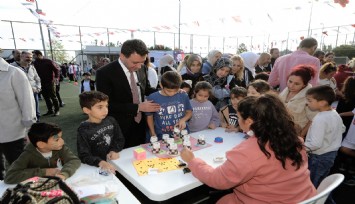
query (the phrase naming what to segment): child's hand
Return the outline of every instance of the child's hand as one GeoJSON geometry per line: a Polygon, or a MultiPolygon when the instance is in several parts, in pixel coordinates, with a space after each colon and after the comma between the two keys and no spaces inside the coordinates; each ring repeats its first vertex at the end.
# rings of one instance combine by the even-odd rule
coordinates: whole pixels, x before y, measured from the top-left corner
{"type": "Polygon", "coordinates": [[[176,126],[181,130],[185,129],[186,127],[186,122],[184,120],[180,120],[177,125],[176,123],[176,126]]]}
{"type": "Polygon", "coordinates": [[[109,171],[114,174],[116,170],[116,168],[111,164],[107,162],[102,160],[99,164],[99,167],[104,170],[109,171]]]}
{"type": "Polygon", "coordinates": [[[182,159],[183,160],[188,163],[192,160],[194,159],[194,155],[192,151],[185,147],[184,147],[180,154],[180,155],[182,159]]]}
{"type": "Polygon", "coordinates": [[[56,168],[46,168],[46,176],[54,176],[59,173],[60,173],[60,170],[56,168]]]}
{"type": "Polygon", "coordinates": [[[107,159],[111,160],[115,160],[119,158],[119,153],[118,152],[110,151],[107,155],[107,159]]]}
{"type": "Polygon", "coordinates": [[[209,124],[208,128],[211,129],[216,129],[216,125],[214,123],[210,123],[212,124],[209,124]]]}

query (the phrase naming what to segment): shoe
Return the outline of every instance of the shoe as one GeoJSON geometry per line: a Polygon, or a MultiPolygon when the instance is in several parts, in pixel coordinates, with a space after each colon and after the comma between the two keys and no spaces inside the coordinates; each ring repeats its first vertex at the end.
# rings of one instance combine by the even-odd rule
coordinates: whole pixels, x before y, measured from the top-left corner
{"type": "Polygon", "coordinates": [[[339,167],[338,168],[339,171],[344,172],[346,171],[346,168],[345,163],[341,163],[339,167]]]}
{"type": "Polygon", "coordinates": [[[54,112],[52,111],[48,111],[48,112],[42,115],[42,116],[46,116],[54,114],[54,112]]]}
{"type": "Polygon", "coordinates": [[[348,172],[349,174],[354,175],[355,175],[355,169],[349,169],[348,172]]]}
{"type": "Polygon", "coordinates": [[[61,114],[59,113],[61,112],[57,111],[53,113],[53,117],[59,116],[61,114]]]}
{"type": "Polygon", "coordinates": [[[355,186],[355,178],[354,177],[351,179],[345,180],[343,183],[348,186],[355,186]]]}
{"type": "Polygon", "coordinates": [[[60,107],[64,107],[66,105],[63,101],[60,105],[60,107]]]}

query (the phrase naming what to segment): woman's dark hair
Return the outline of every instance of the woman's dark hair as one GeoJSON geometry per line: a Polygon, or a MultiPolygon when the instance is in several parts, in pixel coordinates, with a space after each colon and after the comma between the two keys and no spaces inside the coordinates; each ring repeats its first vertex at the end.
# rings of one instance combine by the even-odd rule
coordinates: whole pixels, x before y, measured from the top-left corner
{"type": "Polygon", "coordinates": [[[253,124],[251,124],[250,128],[254,133],[257,139],[260,150],[265,154],[267,158],[271,158],[271,153],[266,150],[266,145],[274,152],[275,156],[281,163],[283,168],[286,169],[286,160],[289,159],[292,161],[292,166],[296,166],[298,170],[303,163],[303,159],[300,152],[303,148],[303,145],[297,134],[293,120],[283,103],[276,95],[270,94],[266,94],[259,97],[253,97],[249,96],[239,102],[237,111],[243,119],[251,118],[253,120],[253,124]]]}
{"type": "Polygon", "coordinates": [[[355,77],[351,76],[349,76],[345,81],[342,88],[342,93],[344,94],[344,98],[347,103],[351,102],[355,103],[355,88],[354,90],[355,84],[355,77]]]}
{"type": "Polygon", "coordinates": [[[302,80],[304,84],[304,85],[308,86],[307,85],[311,79],[315,76],[315,68],[313,66],[309,65],[299,65],[297,66],[296,66],[291,69],[291,74],[290,72],[288,79],[291,76],[297,76],[301,77],[302,80]]]}

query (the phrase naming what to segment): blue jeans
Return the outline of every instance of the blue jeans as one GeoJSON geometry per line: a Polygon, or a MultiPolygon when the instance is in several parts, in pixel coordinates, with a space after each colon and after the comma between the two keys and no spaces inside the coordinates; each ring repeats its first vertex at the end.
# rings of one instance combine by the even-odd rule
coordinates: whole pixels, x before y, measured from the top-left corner
{"type": "Polygon", "coordinates": [[[312,153],[309,154],[308,167],[310,171],[310,177],[313,184],[316,188],[317,188],[322,180],[328,175],[330,170],[334,163],[334,161],[337,155],[337,151],[333,151],[331,152],[325,153],[321,155],[311,154],[312,153]]]}
{"type": "Polygon", "coordinates": [[[37,122],[39,122],[40,115],[39,102],[38,93],[34,93],[35,104],[36,110],[36,114],[37,122]]]}

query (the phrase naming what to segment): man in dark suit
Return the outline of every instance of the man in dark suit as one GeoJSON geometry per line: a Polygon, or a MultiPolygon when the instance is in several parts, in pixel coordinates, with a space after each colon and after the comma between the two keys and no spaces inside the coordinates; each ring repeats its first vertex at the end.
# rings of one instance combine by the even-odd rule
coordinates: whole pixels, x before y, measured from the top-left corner
{"type": "Polygon", "coordinates": [[[149,101],[144,101],[144,96],[156,91],[150,87],[147,75],[147,70],[143,65],[149,51],[143,41],[136,39],[125,41],[121,48],[121,52],[118,60],[112,62],[100,68],[96,74],[96,84],[97,90],[109,95],[109,114],[115,118],[119,124],[125,139],[125,148],[139,145],[145,142],[146,128],[146,120],[143,112],[157,112],[160,108],[159,104],[149,101]]]}

